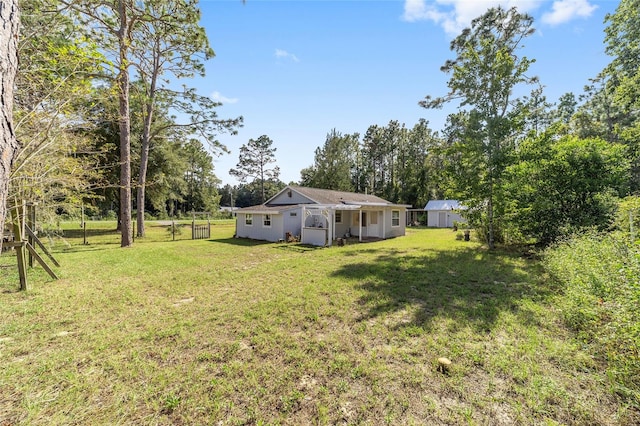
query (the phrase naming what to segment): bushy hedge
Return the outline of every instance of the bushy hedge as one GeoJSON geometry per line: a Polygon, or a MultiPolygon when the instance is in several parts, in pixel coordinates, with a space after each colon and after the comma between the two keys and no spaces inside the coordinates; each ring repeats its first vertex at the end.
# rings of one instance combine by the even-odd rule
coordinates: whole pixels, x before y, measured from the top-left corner
{"type": "Polygon", "coordinates": [[[571,238],[548,249],[544,257],[544,264],[547,270],[563,289],[559,305],[569,326],[575,330],[579,338],[605,366],[614,391],[623,397],[632,405],[640,410],[640,245],[630,242],[629,233],[616,232],[604,235],[591,233],[571,238]]]}

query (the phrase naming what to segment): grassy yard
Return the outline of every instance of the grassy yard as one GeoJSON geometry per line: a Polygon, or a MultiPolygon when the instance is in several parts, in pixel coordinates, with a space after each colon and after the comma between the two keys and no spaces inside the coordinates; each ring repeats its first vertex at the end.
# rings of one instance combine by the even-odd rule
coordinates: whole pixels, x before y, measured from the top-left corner
{"type": "Polygon", "coordinates": [[[62,266],[56,269],[62,279],[52,282],[39,266],[29,272],[33,290],[19,293],[15,259],[4,253],[0,263],[0,369],[0,425],[103,424],[291,424],[492,424],[635,424],[640,418],[617,401],[601,368],[565,328],[553,301],[558,290],[548,284],[537,261],[516,254],[486,251],[477,243],[457,240],[451,230],[409,229],[406,237],[386,241],[321,249],[292,244],[271,244],[233,239],[233,222],[215,222],[211,239],[171,241],[166,226],[149,226],[147,238],[136,241],[134,248],[121,249],[113,223],[92,226],[86,246],[77,227],[49,243],[62,266]],[[448,357],[453,363],[448,371],[439,371],[437,357],[448,357]]]}

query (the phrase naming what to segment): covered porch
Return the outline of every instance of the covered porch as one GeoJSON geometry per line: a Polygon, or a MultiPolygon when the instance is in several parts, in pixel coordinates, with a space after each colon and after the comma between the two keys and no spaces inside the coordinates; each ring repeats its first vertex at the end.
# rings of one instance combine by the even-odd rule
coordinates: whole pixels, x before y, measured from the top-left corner
{"type": "Polygon", "coordinates": [[[315,205],[303,206],[302,210],[301,243],[319,246],[332,246],[338,239],[362,242],[379,240],[384,239],[386,234],[385,209],[381,206],[343,205],[327,205],[323,206],[315,205]]]}

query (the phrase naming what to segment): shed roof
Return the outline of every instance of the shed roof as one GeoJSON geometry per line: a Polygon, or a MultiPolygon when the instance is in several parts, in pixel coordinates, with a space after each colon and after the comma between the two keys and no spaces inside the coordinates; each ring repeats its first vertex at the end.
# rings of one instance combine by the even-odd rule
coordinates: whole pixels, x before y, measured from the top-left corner
{"type": "Polygon", "coordinates": [[[423,210],[429,211],[450,210],[459,209],[463,209],[464,207],[460,205],[459,201],[455,200],[429,200],[423,210]]]}

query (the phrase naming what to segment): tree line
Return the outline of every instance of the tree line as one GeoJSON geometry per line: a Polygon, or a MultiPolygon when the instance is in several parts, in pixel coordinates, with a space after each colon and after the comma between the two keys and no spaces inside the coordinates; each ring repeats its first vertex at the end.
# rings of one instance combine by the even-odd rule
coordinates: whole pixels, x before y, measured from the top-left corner
{"type": "Polygon", "coordinates": [[[420,121],[411,130],[393,120],[386,126],[371,125],[364,134],[342,134],[334,129],[328,134],[324,145],[316,149],[313,165],[301,171],[301,184],[323,188],[372,193],[393,202],[422,207],[429,198],[458,198],[466,208],[464,215],[491,248],[498,242],[548,244],[566,235],[588,229],[606,230],[611,224],[621,199],[640,191],[640,138],[638,48],[640,37],[640,0],[623,0],[616,11],[606,17],[605,49],[613,61],[587,84],[583,94],[566,93],[554,105],[546,100],[543,83],[528,73],[534,60],[522,54],[526,39],[534,33],[533,18],[515,9],[492,8],[476,19],[451,42],[452,57],[440,69],[449,76],[448,93],[440,96],[426,96],[419,104],[428,110],[453,104],[456,111],[448,115],[445,127],[439,133],[431,130],[426,121],[420,121]]]}
{"type": "MultiPolygon", "coordinates": [[[[1,168],[8,173],[8,204],[24,201],[46,206],[42,213],[72,213],[84,206],[91,212],[118,217],[123,247],[132,244],[132,217],[136,216],[138,236],[144,236],[144,215],[174,216],[193,211],[215,211],[219,205],[248,206],[262,203],[282,188],[272,140],[265,134],[242,145],[237,166],[231,172],[242,184],[222,187],[213,167],[213,157],[229,153],[216,137],[223,132],[236,133],[243,117],[218,118],[219,103],[189,87],[176,84],[204,74],[204,62],[215,55],[200,24],[200,14],[196,0],[166,0],[139,2],[132,0],[24,0],[20,2],[19,20],[20,37],[16,39],[15,53],[21,58],[12,91],[3,90],[3,113],[7,94],[14,103],[10,137],[3,139],[4,146],[17,153],[1,168]]],[[[639,0],[622,0],[615,13],[608,16],[604,44],[613,61],[587,84],[582,94],[565,93],[555,104],[545,98],[543,82],[528,74],[533,60],[522,54],[527,39],[534,31],[533,18],[514,9],[491,8],[451,41],[452,58],[441,67],[449,77],[447,94],[426,97],[418,104],[427,109],[455,106],[443,129],[435,132],[424,119],[410,127],[394,119],[385,125],[372,125],[362,133],[344,134],[333,128],[315,152],[313,163],[300,171],[300,185],[373,194],[396,203],[423,207],[429,199],[457,198],[467,207],[466,216],[491,247],[497,242],[536,242],[547,244],[566,234],[589,227],[606,228],[620,198],[640,190],[638,39],[640,39],[639,0]]]]}

